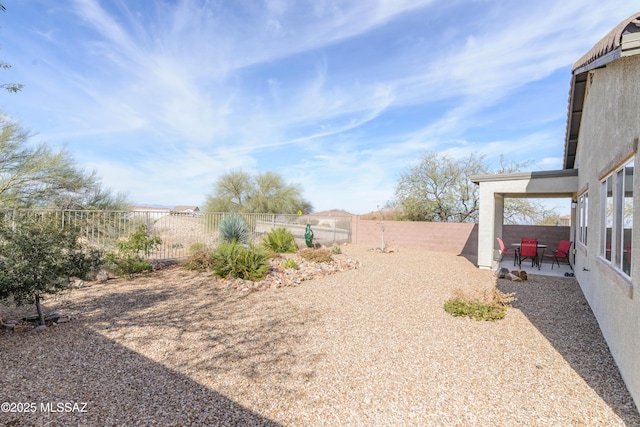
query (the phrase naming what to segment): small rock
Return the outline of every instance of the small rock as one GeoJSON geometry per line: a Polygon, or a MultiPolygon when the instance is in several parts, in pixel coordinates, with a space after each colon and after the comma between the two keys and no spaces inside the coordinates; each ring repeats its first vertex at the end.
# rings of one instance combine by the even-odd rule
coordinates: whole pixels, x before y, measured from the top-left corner
{"type": "Polygon", "coordinates": [[[32,329],[32,332],[41,332],[46,330],[47,329],[46,325],[39,325],[32,329]]]}
{"type": "Polygon", "coordinates": [[[104,283],[108,281],[109,276],[105,269],[101,269],[96,275],[96,281],[97,279],[100,283],[104,283]]]}
{"type": "Polygon", "coordinates": [[[70,280],[69,286],[73,288],[80,288],[84,287],[84,281],[81,279],[77,277],[71,277],[70,280]]]}

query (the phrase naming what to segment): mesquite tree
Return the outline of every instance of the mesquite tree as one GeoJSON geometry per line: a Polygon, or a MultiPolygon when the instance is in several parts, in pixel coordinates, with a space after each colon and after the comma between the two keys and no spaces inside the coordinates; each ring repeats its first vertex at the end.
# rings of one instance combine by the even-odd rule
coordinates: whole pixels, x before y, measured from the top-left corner
{"type": "Polygon", "coordinates": [[[38,216],[0,220],[0,300],[12,296],[16,305],[35,304],[41,325],[45,324],[41,303],[46,296],[56,294],[68,288],[71,277],[84,278],[89,271],[99,268],[102,262],[102,254],[99,250],[85,247],[80,241],[78,231],[69,226],[63,227],[57,219],[38,216]]]}

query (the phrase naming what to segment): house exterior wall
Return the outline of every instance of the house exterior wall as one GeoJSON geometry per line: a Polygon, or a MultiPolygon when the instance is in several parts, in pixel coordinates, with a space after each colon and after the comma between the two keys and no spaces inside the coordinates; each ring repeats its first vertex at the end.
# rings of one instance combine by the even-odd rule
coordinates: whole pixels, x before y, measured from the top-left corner
{"type": "Polygon", "coordinates": [[[575,166],[579,171],[578,181],[579,195],[588,190],[587,244],[576,243],[575,273],[585,296],[591,306],[624,380],[637,406],[640,406],[640,261],[637,255],[640,249],[640,174],[634,171],[633,226],[631,279],[613,268],[599,253],[603,236],[602,223],[601,180],[631,158],[638,164],[637,146],[640,135],[640,122],[637,117],[640,110],[640,56],[621,58],[591,72],[587,79],[587,92],[582,114],[575,166]]]}

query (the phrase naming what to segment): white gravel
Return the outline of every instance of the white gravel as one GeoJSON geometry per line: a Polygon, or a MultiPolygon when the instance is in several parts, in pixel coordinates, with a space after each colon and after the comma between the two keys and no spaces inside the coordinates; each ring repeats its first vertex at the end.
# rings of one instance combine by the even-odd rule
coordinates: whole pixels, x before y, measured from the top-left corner
{"type": "MultiPolygon", "coordinates": [[[[63,298],[49,301],[46,308],[74,316],[74,320],[39,333],[0,332],[0,401],[35,404],[33,413],[0,412],[0,424],[24,426],[164,425],[367,426],[640,426],[640,417],[575,279],[532,276],[521,284],[498,279],[498,287],[517,296],[505,319],[494,323],[451,317],[442,307],[454,288],[477,289],[492,286],[496,279],[461,256],[408,249],[392,253],[372,252],[361,246],[343,246],[344,255],[361,261],[362,267],[302,283],[297,287],[248,292],[227,288],[208,276],[173,267],[131,281],[115,280],[77,290],[63,298]],[[60,412],[50,411],[60,403],[71,403],[60,412]]],[[[5,321],[21,311],[0,306],[5,321]]]]}

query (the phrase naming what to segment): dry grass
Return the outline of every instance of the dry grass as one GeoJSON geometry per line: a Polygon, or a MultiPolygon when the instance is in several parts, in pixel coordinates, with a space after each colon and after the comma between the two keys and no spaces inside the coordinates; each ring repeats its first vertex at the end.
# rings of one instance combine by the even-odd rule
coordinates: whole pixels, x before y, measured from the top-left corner
{"type": "MultiPolygon", "coordinates": [[[[40,333],[0,333],[0,387],[7,402],[88,402],[87,413],[0,413],[0,421],[17,425],[220,425],[307,426],[313,425],[398,426],[548,425],[601,426],[640,425],[640,417],[626,390],[592,314],[574,279],[531,277],[524,284],[498,280],[497,287],[503,293],[515,292],[517,299],[503,321],[492,323],[452,317],[441,306],[456,287],[471,292],[496,283],[490,272],[480,271],[462,257],[413,249],[387,253],[370,252],[359,246],[344,246],[345,255],[360,260],[363,267],[303,283],[297,287],[248,292],[225,288],[209,275],[174,267],[131,281],[118,280],[81,289],[47,306],[75,316],[75,320],[40,333]]],[[[16,311],[0,307],[3,317],[16,316],[16,311]]]]}

